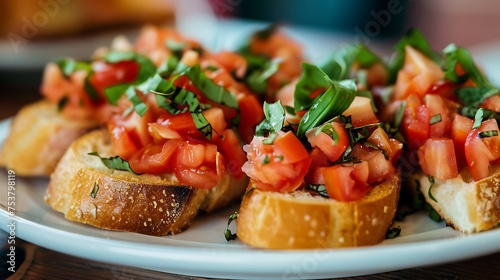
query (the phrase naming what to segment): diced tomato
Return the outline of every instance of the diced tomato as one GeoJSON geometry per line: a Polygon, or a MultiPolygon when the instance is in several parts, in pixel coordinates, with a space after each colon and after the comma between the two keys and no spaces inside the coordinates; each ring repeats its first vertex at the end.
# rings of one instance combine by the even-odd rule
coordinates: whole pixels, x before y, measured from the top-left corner
{"type": "Polygon", "coordinates": [[[402,152],[403,144],[399,141],[395,139],[390,138],[384,130],[383,128],[379,127],[374,130],[367,140],[371,143],[375,145],[386,152],[388,156],[390,161],[395,164],[398,160],[402,152]]]}
{"type": "Polygon", "coordinates": [[[453,140],[448,138],[429,138],[424,145],[419,148],[417,152],[420,166],[425,174],[429,176],[433,176],[439,179],[445,180],[457,177],[458,175],[458,170],[453,140]]]}
{"type": "Polygon", "coordinates": [[[411,94],[416,94],[421,97],[423,97],[434,83],[444,78],[444,74],[440,67],[432,60],[410,46],[408,44],[405,48],[405,58],[404,65],[398,74],[393,97],[394,100],[403,100],[411,94]]]}
{"type": "Polygon", "coordinates": [[[283,163],[288,164],[288,163],[292,164],[308,159],[309,155],[306,149],[299,147],[303,147],[302,144],[292,131],[288,131],[275,139],[273,145],[274,143],[275,153],[278,155],[283,156],[283,163]]]}
{"type": "Polygon", "coordinates": [[[490,110],[497,112],[500,112],[500,97],[499,95],[495,95],[486,99],[480,106],[482,108],[490,110]]]}
{"type": "Polygon", "coordinates": [[[185,143],[179,151],[178,155],[178,159],[177,163],[181,164],[189,168],[195,168],[199,167],[204,163],[205,157],[205,146],[202,144],[195,144],[185,143]]]}
{"type": "Polygon", "coordinates": [[[372,107],[370,99],[366,97],[356,96],[351,104],[347,110],[342,113],[342,115],[347,116],[351,116],[353,127],[357,127],[369,124],[377,123],[378,119],[375,114],[372,107]]]}
{"type": "Polygon", "coordinates": [[[355,164],[335,165],[328,167],[321,168],[325,183],[325,186],[330,198],[340,201],[356,201],[364,197],[372,188],[367,182],[369,171],[368,163],[363,161],[355,164]]]}
{"type": "Polygon", "coordinates": [[[368,163],[369,173],[367,181],[370,184],[375,184],[380,182],[386,179],[395,172],[395,168],[391,161],[387,159],[382,151],[378,150],[360,143],[358,143],[353,146],[351,153],[351,156],[364,161],[368,163]]]}
{"type": "Polygon", "coordinates": [[[429,94],[438,95],[449,100],[456,102],[458,101],[458,97],[456,96],[455,91],[459,86],[458,85],[446,80],[442,80],[435,82],[427,92],[429,94]]]}
{"type": "Polygon", "coordinates": [[[480,132],[494,131],[499,132],[498,125],[495,119],[489,119],[482,122],[480,128],[474,129],[467,136],[465,143],[465,155],[467,163],[474,180],[477,181],[489,176],[489,162],[496,160],[500,157],[500,135],[494,136],[481,137],[480,132]]]}
{"type": "Polygon", "coordinates": [[[416,149],[425,143],[425,141],[429,138],[430,130],[430,115],[429,111],[425,105],[421,103],[419,97],[414,95],[410,95],[407,99],[406,107],[404,113],[402,124],[403,132],[410,149],[416,149]]]}
{"type": "Polygon", "coordinates": [[[290,135],[296,138],[294,134],[290,132],[286,137],[286,133],[281,133],[274,141],[274,143],[278,142],[278,149],[275,144],[265,144],[262,142],[264,138],[255,136],[251,143],[244,147],[247,154],[248,161],[244,165],[242,169],[254,182],[258,189],[282,192],[291,192],[298,188],[303,182],[305,176],[308,172],[311,161],[308,155],[307,151],[297,139],[298,145],[291,146],[287,142],[295,142],[290,135]],[[280,137],[285,137],[286,141],[280,141],[280,137]],[[293,147],[293,150],[289,149],[293,147]]]}
{"type": "Polygon", "coordinates": [[[243,176],[243,172],[241,169],[246,160],[246,156],[235,132],[231,129],[227,129],[222,132],[221,137],[217,141],[217,145],[221,154],[224,156],[226,162],[225,167],[228,172],[236,178],[240,178],[243,176]]]}
{"type": "Polygon", "coordinates": [[[240,123],[238,129],[238,131],[244,143],[248,143],[252,140],[255,130],[256,125],[260,123],[264,118],[264,114],[262,106],[256,96],[249,94],[240,99],[238,102],[240,110],[240,123]]]}
{"type": "Polygon", "coordinates": [[[236,52],[226,51],[221,51],[214,54],[214,59],[218,62],[229,72],[234,71],[235,75],[239,78],[243,78],[245,76],[247,67],[247,60],[236,52]]]}
{"type": "Polygon", "coordinates": [[[323,132],[318,131],[319,128],[315,128],[306,132],[306,136],[308,140],[312,147],[318,147],[328,158],[332,162],[334,162],[340,158],[345,151],[349,145],[349,139],[348,134],[346,130],[342,124],[337,122],[330,123],[338,136],[337,143],[330,136],[323,132]]]}
{"type": "Polygon", "coordinates": [[[322,167],[327,167],[331,164],[327,157],[318,147],[314,147],[309,154],[309,156],[311,159],[311,164],[308,172],[305,178],[306,182],[309,183],[317,185],[322,184],[324,184],[324,179],[320,169],[322,167]]]}
{"type": "Polygon", "coordinates": [[[172,172],[172,168],[171,164],[176,152],[181,145],[181,142],[178,140],[170,140],[162,144],[153,144],[143,148],[137,152],[133,154],[128,161],[132,170],[133,170],[137,173],[144,173],[153,174],[168,173],[172,172]]]}
{"type": "Polygon", "coordinates": [[[94,73],[90,78],[90,82],[101,96],[104,97],[105,96],[104,91],[106,88],[120,84],[133,82],[137,77],[139,66],[136,62],[132,61],[123,61],[113,64],[102,61],[96,61],[92,63],[92,66],[94,73]]]}
{"type": "Polygon", "coordinates": [[[117,126],[111,123],[108,127],[111,137],[112,144],[115,151],[119,156],[126,160],[132,156],[136,152],[139,150],[139,146],[134,142],[128,133],[123,126],[117,126]]]}
{"type": "Polygon", "coordinates": [[[212,136],[214,136],[214,134],[218,134],[225,130],[227,126],[227,124],[224,117],[224,113],[222,109],[218,107],[212,107],[208,109],[203,111],[203,115],[211,125],[213,131],[212,136]]]}
{"type": "Polygon", "coordinates": [[[113,119],[109,122],[113,122],[124,127],[127,131],[132,140],[136,143],[138,147],[143,147],[153,142],[153,140],[149,132],[149,125],[147,124],[154,122],[154,117],[151,111],[147,111],[143,117],[134,111],[122,119],[120,115],[115,115],[113,119]]]}
{"type": "MultiPolygon", "coordinates": [[[[206,142],[207,138],[197,129],[192,116],[190,112],[186,112],[173,115],[169,113],[165,113],[157,119],[157,123],[161,124],[161,126],[165,126],[170,129],[176,132],[180,135],[182,139],[194,141],[199,142],[206,142]]],[[[167,129],[164,133],[168,133],[167,129]]]]}
{"type": "Polygon", "coordinates": [[[210,189],[214,187],[219,183],[220,177],[215,169],[203,168],[188,168],[181,165],[174,165],[174,172],[179,181],[183,184],[197,188],[202,189],[210,189]]]}
{"type": "Polygon", "coordinates": [[[441,96],[437,95],[425,95],[424,99],[425,105],[429,112],[431,118],[436,117],[434,118],[440,117],[440,121],[435,122],[432,124],[430,124],[430,137],[439,137],[448,136],[447,134],[451,125],[451,120],[449,114],[449,112],[446,107],[441,96]]]}
{"type": "Polygon", "coordinates": [[[451,133],[451,137],[453,141],[454,145],[457,163],[458,168],[459,172],[466,164],[465,151],[465,144],[467,136],[471,132],[473,124],[473,120],[461,115],[456,114],[452,122],[451,133]]]}

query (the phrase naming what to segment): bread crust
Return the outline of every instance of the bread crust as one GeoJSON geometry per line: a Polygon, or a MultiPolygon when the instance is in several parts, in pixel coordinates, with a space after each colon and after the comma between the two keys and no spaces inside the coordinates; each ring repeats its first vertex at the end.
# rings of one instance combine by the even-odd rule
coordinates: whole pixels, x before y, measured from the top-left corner
{"type": "Polygon", "coordinates": [[[445,180],[434,179],[434,184],[431,189],[432,200],[429,194],[430,183],[428,177],[421,173],[415,174],[409,184],[414,184],[417,180],[420,184],[420,190],[426,201],[439,213],[446,223],[455,229],[467,233],[480,232],[494,228],[500,224],[500,166],[496,166],[490,170],[493,175],[476,182],[469,180],[470,176],[466,170],[456,178],[445,180]]]}
{"type": "Polygon", "coordinates": [[[257,190],[253,190],[244,197],[240,208],[237,223],[237,234],[239,239],[246,244],[259,248],[274,249],[299,249],[353,247],[357,246],[374,245],[385,239],[387,231],[394,217],[399,197],[400,185],[399,175],[394,175],[390,179],[376,187],[363,198],[354,202],[341,202],[317,196],[313,196],[306,191],[298,191],[288,194],[257,190]]]}
{"type": "Polygon", "coordinates": [[[54,170],[58,162],[71,143],[77,138],[99,125],[95,121],[89,121],[72,120],[58,113],[57,109],[57,105],[45,100],[41,100],[23,107],[12,121],[9,134],[4,143],[0,151],[0,166],[12,169],[19,175],[24,176],[49,176],[54,170]]]}
{"type": "Polygon", "coordinates": [[[200,189],[180,184],[173,174],[165,174],[161,176],[144,174],[136,175],[124,171],[112,170],[103,165],[99,158],[86,154],[97,150],[101,156],[106,157],[115,156],[107,131],[97,130],[84,135],[73,143],[62,158],[51,178],[45,197],[45,202],[55,210],[63,213],[67,219],[110,230],[134,232],[158,236],[178,233],[187,228],[199,211],[214,211],[223,207],[236,200],[244,191],[245,186],[248,182],[246,178],[238,180],[225,175],[217,186],[209,190],[200,189]]]}

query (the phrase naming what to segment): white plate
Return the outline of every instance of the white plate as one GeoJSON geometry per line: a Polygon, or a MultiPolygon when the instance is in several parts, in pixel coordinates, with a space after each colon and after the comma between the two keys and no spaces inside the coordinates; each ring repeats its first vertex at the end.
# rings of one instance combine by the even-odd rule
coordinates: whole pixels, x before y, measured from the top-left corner
{"type": "MultiPolygon", "coordinates": [[[[222,234],[232,209],[201,217],[185,232],[174,236],[156,237],[130,233],[112,232],[65,220],[63,215],[52,210],[44,203],[43,198],[48,181],[44,179],[27,179],[16,177],[15,202],[16,215],[12,218],[7,211],[7,187],[0,188],[0,228],[5,231],[9,231],[8,224],[15,219],[17,237],[52,250],[79,257],[114,264],[125,265],[184,275],[241,279],[259,278],[263,279],[278,278],[284,279],[329,278],[362,275],[449,262],[493,253],[500,251],[500,228],[486,232],[472,235],[465,235],[455,231],[441,223],[435,223],[423,214],[417,214],[407,217],[404,223],[399,224],[402,228],[401,236],[392,240],[387,240],[376,246],[349,249],[327,250],[272,251],[253,249],[237,241],[226,242],[222,234]]],[[[9,121],[2,121],[0,125],[0,143],[8,133],[9,121]]],[[[0,170],[0,183],[3,187],[7,185],[7,170],[0,170]]]]}

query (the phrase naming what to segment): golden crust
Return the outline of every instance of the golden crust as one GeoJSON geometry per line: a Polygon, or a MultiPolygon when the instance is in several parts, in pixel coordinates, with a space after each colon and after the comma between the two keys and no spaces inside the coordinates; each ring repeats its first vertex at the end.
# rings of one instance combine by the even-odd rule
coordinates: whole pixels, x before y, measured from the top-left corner
{"type": "Polygon", "coordinates": [[[52,176],[44,199],[54,210],[64,213],[66,218],[73,221],[84,223],[100,228],[112,230],[134,232],[152,235],[163,235],[179,233],[188,226],[200,210],[208,212],[221,208],[232,202],[242,194],[247,183],[246,179],[236,180],[225,175],[219,184],[211,190],[198,189],[193,187],[180,184],[172,173],[162,176],[146,175],[134,175],[128,172],[112,170],[104,166],[98,158],[87,154],[94,151],[98,151],[100,155],[105,157],[114,156],[108,133],[102,130],[96,130],[85,135],[74,142],[64,155],[52,176]]]}
{"type": "Polygon", "coordinates": [[[72,142],[77,138],[93,128],[97,127],[97,123],[90,121],[77,121],[66,118],[57,112],[57,106],[46,100],[42,100],[26,106],[21,109],[14,119],[11,125],[9,134],[2,147],[0,153],[0,166],[15,170],[16,174],[24,176],[49,176],[55,168],[59,160],[72,142]]]}
{"type": "Polygon", "coordinates": [[[375,188],[362,199],[354,202],[341,202],[316,196],[311,196],[308,192],[299,191],[287,194],[254,190],[244,197],[239,212],[237,223],[237,236],[243,242],[254,247],[270,249],[295,249],[351,247],[377,244],[385,239],[386,233],[394,217],[399,197],[400,181],[398,176],[394,175],[389,180],[375,188]]]}

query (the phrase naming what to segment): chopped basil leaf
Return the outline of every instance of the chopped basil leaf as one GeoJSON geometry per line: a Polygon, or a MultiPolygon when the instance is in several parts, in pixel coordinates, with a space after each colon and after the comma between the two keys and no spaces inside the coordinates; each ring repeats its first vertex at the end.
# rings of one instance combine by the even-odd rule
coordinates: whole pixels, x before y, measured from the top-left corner
{"type": "Polygon", "coordinates": [[[125,92],[128,98],[132,103],[134,105],[134,109],[142,118],[148,110],[148,109],[147,105],[144,103],[143,102],[139,96],[137,95],[136,90],[134,87],[129,87],[125,92]]]}
{"type": "Polygon", "coordinates": [[[316,91],[320,91],[324,92],[325,90],[331,87],[332,82],[326,73],[316,66],[306,63],[302,63],[302,72],[300,77],[296,85],[294,95],[294,105],[295,111],[300,111],[305,110],[311,107],[314,103],[315,99],[311,98],[311,97],[316,91]]]}
{"type": "Polygon", "coordinates": [[[267,154],[266,156],[265,154],[265,157],[263,161],[262,162],[263,165],[270,163],[270,159],[267,154]]]}
{"type": "MultiPolygon", "coordinates": [[[[475,119],[475,114],[476,116],[478,110],[481,110],[483,115],[482,116],[481,120],[485,119],[489,119],[492,118],[496,120],[500,123],[500,114],[497,112],[490,110],[482,108],[473,107],[467,106],[459,108],[459,112],[460,114],[469,118],[474,119],[475,119]]],[[[477,127],[480,127],[480,122],[479,124],[477,127]]]]}
{"type": "Polygon", "coordinates": [[[388,84],[393,84],[396,80],[397,75],[398,71],[402,68],[404,64],[405,54],[405,46],[409,45],[419,51],[426,56],[434,61],[439,62],[441,58],[431,48],[429,44],[421,33],[416,29],[412,29],[395,45],[395,53],[392,58],[389,67],[389,73],[388,84]]]}
{"type": "Polygon", "coordinates": [[[119,156],[112,157],[108,158],[104,158],[100,156],[97,152],[90,152],[92,153],[88,153],[88,155],[95,156],[99,157],[104,165],[109,168],[117,170],[128,171],[136,175],[140,175],[132,170],[128,162],[123,159],[119,156]]]}
{"type": "Polygon", "coordinates": [[[208,65],[205,69],[213,72],[217,71],[220,69],[217,67],[212,65],[208,65]]]}
{"type": "Polygon", "coordinates": [[[438,123],[442,121],[442,117],[441,114],[435,114],[437,115],[433,115],[430,119],[429,124],[432,125],[438,123]]]}
{"type": "Polygon", "coordinates": [[[90,63],[87,62],[77,61],[71,58],[64,58],[59,60],[56,63],[62,72],[65,77],[67,78],[73,73],[76,71],[81,70],[85,70],[89,74],[92,70],[90,63]]]}
{"type": "Polygon", "coordinates": [[[370,142],[366,141],[364,141],[363,144],[376,150],[381,152],[384,156],[385,159],[388,160],[389,160],[389,156],[386,150],[382,149],[375,145],[370,142]]]}
{"type": "Polygon", "coordinates": [[[125,92],[129,89],[130,85],[131,84],[119,84],[117,85],[105,88],[104,91],[106,97],[109,103],[116,106],[118,101],[125,92]]]}
{"type": "Polygon", "coordinates": [[[267,145],[271,145],[275,142],[274,141],[279,135],[280,134],[274,132],[272,133],[266,138],[262,141],[262,143],[267,145]]]}
{"type": "Polygon", "coordinates": [[[171,75],[176,69],[178,64],[179,64],[179,59],[175,56],[170,56],[163,64],[158,67],[157,72],[161,77],[167,77],[171,75]]]}
{"type": "Polygon", "coordinates": [[[58,103],[57,107],[57,111],[60,112],[62,111],[68,102],[69,100],[68,96],[65,96],[61,98],[58,103]]]}
{"type": "Polygon", "coordinates": [[[164,96],[171,95],[175,92],[176,89],[174,85],[169,81],[164,79],[161,75],[157,74],[155,74],[146,80],[141,84],[137,86],[137,89],[145,93],[149,92],[153,92],[157,94],[164,95],[164,96]]]}
{"type": "Polygon", "coordinates": [[[318,135],[320,133],[324,133],[330,137],[333,140],[332,145],[336,145],[337,144],[339,140],[339,136],[337,132],[331,123],[327,123],[323,125],[316,131],[316,135],[318,135]]]}
{"type": "Polygon", "coordinates": [[[97,182],[95,182],[92,190],[90,195],[91,195],[92,198],[96,198],[99,188],[99,184],[98,186],[97,182]]]}
{"type": "Polygon", "coordinates": [[[495,95],[499,94],[500,90],[496,88],[480,87],[462,87],[457,90],[456,93],[460,100],[463,102],[465,106],[469,106],[478,107],[482,103],[488,98],[495,95]]]}
{"type": "Polygon", "coordinates": [[[93,73],[91,72],[89,72],[84,82],[84,89],[87,94],[91,99],[92,101],[96,102],[100,100],[100,96],[96,89],[94,87],[90,82],[90,78],[93,73]]]}
{"type": "Polygon", "coordinates": [[[237,210],[232,214],[230,215],[227,225],[224,231],[224,234],[226,241],[234,240],[237,238],[237,234],[235,233],[233,234],[229,228],[230,224],[235,220],[238,218],[238,210],[237,210]]]}
{"type": "Polygon", "coordinates": [[[479,133],[479,137],[481,138],[485,138],[490,137],[498,136],[498,131],[496,130],[491,130],[487,131],[483,131],[479,133]]]}
{"type": "Polygon", "coordinates": [[[124,61],[136,60],[135,59],[137,55],[135,52],[131,51],[110,51],[112,52],[107,53],[105,57],[104,56],[105,61],[113,64],[116,63],[124,61]]]}
{"type": "Polygon", "coordinates": [[[285,119],[286,114],[285,113],[285,109],[279,100],[274,103],[270,103],[264,102],[263,109],[265,118],[262,122],[257,125],[256,130],[256,135],[260,136],[264,136],[272,132],[277,132],[282,130],[285,119]]]}
{"type": "Polygon", "coordinates": [[[471,55],[465,48],[457,47],[453,44],[449,44],[443,51],[445,55],[445,62],[443,66],[443,70],[445,73],[445,77],[450,81],[454,83],[461,83],[465,82],[469,77],[475,82],[478,87],[493,88],[492,84],[488,80],[475,64],[473,59],[471,55]],[[461,75],[455,71],[457,71],[456,66],[459,64],[465,73],[461,75]]]}
{"type": "Polygon", "coordinates": [[[476,129],[480,127],[483,120],[483,109],[481,108],[479,108],[476,112],[474,116],[474,120],[473,127],[471,128],[476,129]]]}
{"type": "Polygon", "coordinates": [[[313,104],[300,121],[297,132],[297,136],[300,138],[304,137],[306,131],[340,115],[348,108],[354,99],[356,94],[356,86],[353,80],[346,80],[339,82],[333,82],[329,89],[317,98],[315,100],[313,104]]]}
{"type": "Polygon", "coordinates": [[[389,229],[386,234],[386,239],[393,239],[400,235],[401,231],[401,227],[399,226],[398,226],[389,229]]]}
{"type": "Polygon", "coordinates": [[[428,193],[429,198],[433,200],[437,203],[438,202],[434,197],[432,194],[432,189],[435,183],[434,177],[432,176],[428,176],[428,179],[431,185],[429,186],[428,193]]]}
{"type": "Polygon", "coordinates": [[[436,222],[440,222],[442,219],[442,218],[436,210],[429,205],[431,204],[425,203],[424,208],[427,212],[429,217],[434,221],[436,222]]]}
{"type": "Polygon", "coordinates": [[[251,90],[255,92],[260,94],[265,92],[267,88],[268,84],[268,80],[271,76],[277,72],[282,61],[282,59],[273,59],[271,60],[266,60],[265,64],[260,67],[252,71],[247,71],[248,74],[245,80],[251,90]]]}
{"type": "Polygon", "coordinates": [[[186,46],[187,45],[186,42],[179,42],[169,39],[168,39],[165,44],[166,46],[175,56],[180,58],[182,56],[182,52],[186,46]]]}
{"type": "Polygon", "coordinates": [[[323,197],[328,198],[329,198],[328,192],[327,191],[325,185],[319,185],[307,184],[305,187],[306,190],[309,190],[314,192],[318,194],[323,197]]]}

